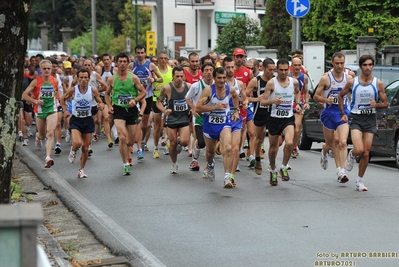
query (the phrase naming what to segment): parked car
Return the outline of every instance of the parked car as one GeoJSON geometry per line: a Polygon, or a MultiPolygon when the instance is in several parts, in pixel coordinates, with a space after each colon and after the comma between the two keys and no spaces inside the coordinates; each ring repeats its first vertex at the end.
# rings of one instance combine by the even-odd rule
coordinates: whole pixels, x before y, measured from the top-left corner
{"type": "MultiPolygon", "coordinates": [[[[387,85],[385,89],[388,98],[389,104],[388,108],[384,109],[377,109],[377,117],[378,129],[374,137],[370,153],[370,157],[375,156],[394,157],[396,165],[399,169],[399,78],[399,67],[389,67],[375,66],[373,74],[378,77],[382,77],[387,81],[391,79],[392,70],[396,72],[396,80],[387,85]]],[[[321,104],[314,101],[313,96],[316,89],[310,92],[311,96],[309,103],[310,109],[305,112],[303,122],[300,139],[298,145],[300,150],[310,150],[313,142],[324,142],[323,127],[320,118],[320,114],[323,108],[321,104]]],[[[348,144],[352,144],[349,136],[348,140],[348,144]]]]}

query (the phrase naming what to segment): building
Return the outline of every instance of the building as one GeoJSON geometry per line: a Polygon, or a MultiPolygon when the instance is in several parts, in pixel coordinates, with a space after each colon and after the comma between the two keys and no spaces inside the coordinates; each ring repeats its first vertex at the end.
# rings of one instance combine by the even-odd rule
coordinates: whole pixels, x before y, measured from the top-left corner
{"type": "MultiPolygon", "coordinates": [[[[216,46],[216,39],[225,24],[235,16],[242,16],[246,15],[260,22],[265,13],[265,0],[163,0],[164,12],[164,46],[168,47],[170,55],[177,57],[181,54],[184,55],[188,52],[193,51],[197,52],[202,56],[206,54],[216,46]],[[181,41],[169,41],[175,36],[181,36],[181,41]]],[[[132,0],[133,4],[148,5],[152,7],[152,31],[157,32],[157,13],[156,0],[132,0]]]]}

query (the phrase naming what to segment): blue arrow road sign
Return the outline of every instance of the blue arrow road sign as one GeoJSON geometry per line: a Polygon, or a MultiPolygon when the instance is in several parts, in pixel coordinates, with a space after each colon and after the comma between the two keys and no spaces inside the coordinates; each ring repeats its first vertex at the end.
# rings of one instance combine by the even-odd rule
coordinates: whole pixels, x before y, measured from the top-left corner
{"type": "Polygon", "coordinates": [[[289,14],[293,17],[296,18],[301,18],[305,16],[309,11],[310,7],[310,1],[308,0],[286,0],[286,9],[289,14]]]}

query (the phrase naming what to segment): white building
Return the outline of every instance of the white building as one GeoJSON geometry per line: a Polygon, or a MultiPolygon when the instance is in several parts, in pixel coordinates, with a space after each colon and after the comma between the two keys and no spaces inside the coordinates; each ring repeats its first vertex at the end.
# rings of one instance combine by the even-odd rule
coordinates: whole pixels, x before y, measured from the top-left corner
{"type": "MultiPolygon", "coordinates": [[[[216,38],[225,24],[234,16],[242,16],[246,15],[260,22],[265,13],[265,0],[163,0],[164,12],[164,45],[170,49],[172,55],[179,56],[181,51],[183,56],[188,51],[194,50],[202,56],[206,54],[216,46],[216,38]],[[168,42],[168,37],[181,36],[182,38],[181,42],[168,42]]],[[[132,0],[133,4],[146,5],[152,6],[152,31],[157,32],[157,13],[156,0],[132,0]]]]}

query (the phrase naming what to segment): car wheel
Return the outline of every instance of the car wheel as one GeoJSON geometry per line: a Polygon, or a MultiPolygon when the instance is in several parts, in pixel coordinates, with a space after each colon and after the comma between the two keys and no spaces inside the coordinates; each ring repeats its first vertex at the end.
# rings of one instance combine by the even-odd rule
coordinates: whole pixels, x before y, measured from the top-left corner
{"type": "Polygon", "coordinates": [[[396,138],[395,143],[395,162],[398,169],[399,167],[399,134],[396,138]]]}
{"type": "Polygon", "coordinates": [[[300,150],[310,150],[312,145],[312,139],[308,138],[306,134],[306,132],[303,126],[302,126],[298,143],[298,146],[300,150]]]}

